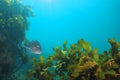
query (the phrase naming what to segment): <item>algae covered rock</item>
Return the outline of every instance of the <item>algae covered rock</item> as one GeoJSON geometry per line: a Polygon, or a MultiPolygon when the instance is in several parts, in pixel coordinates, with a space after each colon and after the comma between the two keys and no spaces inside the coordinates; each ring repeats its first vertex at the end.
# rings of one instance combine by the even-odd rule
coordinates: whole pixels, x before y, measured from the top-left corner
{"type": "Polygon", "coordinates": [[[28,21],[28,17],[32,16],[32,13],[29,7],[30,6],[26,6],[22,4],[20,0],[0,0],[0,80],[5,80],[3,79],[7,80],[7,78],[10,78],[10,75],[15,72],[18,68],[19,67],[24,63],[26,62],[25,58],[27,57],[25,55],[24,57],[25,50],[23,46],[22,47],[22,42],[26,39],[25,34],[25,32],[28,28],[29,23],[28,21]]]}

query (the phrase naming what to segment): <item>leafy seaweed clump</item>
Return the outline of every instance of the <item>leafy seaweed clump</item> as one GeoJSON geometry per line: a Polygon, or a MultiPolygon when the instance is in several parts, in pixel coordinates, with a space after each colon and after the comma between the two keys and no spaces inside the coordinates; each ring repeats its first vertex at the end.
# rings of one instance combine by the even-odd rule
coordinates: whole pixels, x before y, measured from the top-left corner
{"type": "MultiPolygon", "coordinates": [[[[22,46],[22,42],[26,39],[25,35],[25,31],[28,29],[29,23],[27,19],[28,17],[32,16],[32,13],[29,6],[26,6],[22,4],[20,0],[0,0],[0,80],[6,80],[11,77],[9,76],[18,69],[17,68],[21,65],[21,64],[26,63],[26,55],[24,55],[25,51],[24,53],[24,47],[22,46]]],[[[11,79],[9,80],[14,80],[12,79],[11,79]]]]}
{"type": "Polygon", "coordinates": [[[57,46],[58,47],[53,48],[54,52],[54,54],[50,56],[45,60],[44,59],[43,55],[38,62],[35,58],[33,61],[33,69],[30,70],[26,76],[26,80],[31,80],[29,79],[38,80],[55,80],[53,79],[62,80],[119,80],[120,78],[120,42],[116,42],[115,39],[109,39],[109,42],[111,46],[111,49],[108,51],[104,51],[104,53],[100,54],[98,54],[98,50],[97,48],[93,49],[91,48],[90,43],[87,42],[82,39],[80,39],[77,43],[69,45],[71,46],[69,47],[67,47],[67,42],[66,40],[63,44],[63,47],[61,48],[57,46]]]}

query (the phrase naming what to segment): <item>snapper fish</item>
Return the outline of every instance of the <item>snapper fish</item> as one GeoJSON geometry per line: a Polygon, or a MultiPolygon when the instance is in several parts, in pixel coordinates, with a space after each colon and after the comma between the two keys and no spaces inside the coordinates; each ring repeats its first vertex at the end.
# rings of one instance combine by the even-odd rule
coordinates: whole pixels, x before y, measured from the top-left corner
{"type": "Polygon", "coordinates": [[[32,53],[37,54],[41,54],[42,53],[42,49],[40,44],[39,41],[35,40],[34,41],[28,42],[27,41],[24,45],[27,50],[32,53]]]}

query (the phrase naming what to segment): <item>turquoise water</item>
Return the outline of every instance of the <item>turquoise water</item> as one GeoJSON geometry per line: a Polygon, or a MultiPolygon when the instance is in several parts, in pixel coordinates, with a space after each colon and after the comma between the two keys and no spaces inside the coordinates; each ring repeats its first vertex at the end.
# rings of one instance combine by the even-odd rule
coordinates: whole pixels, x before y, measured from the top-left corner
{"type": "Polygon", "coordinates": [[[86,80],[84,79],[91,80],[119,80],[120,78],[120,36],[119,38],[120,32],[120,0],[4,0],[0,0],[0,80],[58,80],[86,80]],[[25,5],[29,5],[35,16],[33,17],[29,17],[31,13],[29,7],[25,5]],[[65,42],[63,46],[64,40],[68,42],[67,47],[65,42]],[[42,46],[42,54],[40,54],[41,48],[42,46]],[[28,26],[29,30],[25,31],[28,26]],[[88,42],[90,42],[92,49],[91,48],[88,42]],[[30,25],[27,24],[29,20],[30,25]],[[41,46],[38,45],[40,41],[41,46]],[[109,38],[109,43],[107,42],[109,38]],[[32,43],[29,43],[29,39],[30,41],[32,43]],[[78,43],[77,45],[74,43],[78,43]],[[52,56],[48,56],[52,54],[52,56]],[[61,46],[60,47],[55,46],[61,46]],[[97,50],[98,47],[98,52],[97,50]],[[22,1],[22,5],[21,2],[22,1]]]}
{"type": "Polygon", "coordinates": [[[120,32],[120,0],[23,0],[25,1],[21,1],[25,4],[30,5],[35,15],[35,17],[29,19],[30,24],[29,29],[30,30],[26,32],[26,35],[29,40],[36,40],[40,41],[42,48],[42,55],[48,55],[52,53],[52,48],[58,45],[58,46],[62,46],[62,44],[66,39],[68,42],[68,44],[74,43],[78,41],[78,40],[82,38],[91,43],[91,44],[93,48],[95,47],[99,48],[99,53],[101,53],[105,50],[109,50],[110,46],[108,43],[108,39],[110,38],[114,38],[119,41],[120,41],[120,36],[119,38],[120,32]]]}

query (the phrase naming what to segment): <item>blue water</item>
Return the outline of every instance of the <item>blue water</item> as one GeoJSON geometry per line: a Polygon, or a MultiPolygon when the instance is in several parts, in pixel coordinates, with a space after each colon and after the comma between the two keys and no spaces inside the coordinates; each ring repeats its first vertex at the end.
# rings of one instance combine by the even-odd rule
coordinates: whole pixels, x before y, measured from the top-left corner
{"type": "Polygon", "coordinates": [[[109,50],[110,46],[108,43],[108,39],[110,38],[114,38],[118,41],[120,41],[120,0],[23,0],[22,2],[26,5],[30,5],[35,15],[35,17],[31,18],[29,18],[30,25],[29,27],[29,31],[26,32],[26,35],[29,40],[36,40],[40,41],[42,48],[42,55],[48,55],[53,53],[52,48],[58,45],[58,46],[62,46],[62,43],[66,40],[68,41],[68,45],[72,43],[76,43],[78,40],[82,38],[91,43],[93,49],[94,48],[96,47],[99,48],[99,53],[101,53],[105,50],[109,50]]]}

